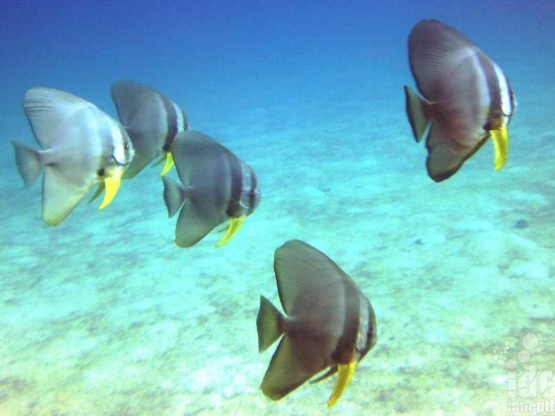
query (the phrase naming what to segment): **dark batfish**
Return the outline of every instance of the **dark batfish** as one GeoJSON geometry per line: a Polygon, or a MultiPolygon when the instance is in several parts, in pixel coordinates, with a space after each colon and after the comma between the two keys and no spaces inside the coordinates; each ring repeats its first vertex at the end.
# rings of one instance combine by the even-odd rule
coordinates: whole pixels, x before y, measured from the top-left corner
{"type": "Polygon", "coordinates": [[[91,103],[66,92],[48,88],[36,87],[26,91],[23,104],[24,111],[30,123],[35,138],[43,150],[37,150],[13,141],[17,166],[26,186],[31,185],[45,168],[42,196],[42,218],[49,225],[56,225],[63,221],[95,184],[101,182],[106,191],[103,201],[99,208],[104,208],[110,203],[118,191],[122,174],[133,158],[134,150],[130,139],[122,126],[91,103]]]}
{"type": "Polygon", "coordinates": [[[416,25],[411,32],[408,40],[410,67],[419,91],[423,98],[405,86],[406,108],[414,136],[418,143],[426,134],[426,146],[428,151],[427,170],[430,177],[436,181],[442,181],[452,176],[468,158],[472,156],[485,142],[491,136],[493,140],[495,155],[494,166],[496,170],[502,168],[506,160],[508,149],[508,137],[507,128],[516,106],[516,99],[509,83],[499,66],[462,34],[440,22],[435,20],[423,20],[416,25]]]}
{"type": "Polygon", "coordinates": [[[230,151],[209,137],[197,131],[187,130],[177,136],[171,148],[181,185],[168,177],[163,176],[164,190],[164,198],[170,218],[181,208],[176,228],[176,243],[182,247],[190,247],[202,239],[215,227],[229,220],[225,236],[217,243],[218,247],[227,243],[239,229],[246,217],[254,211],[260,200],[257,178],[253,170],[230,151]]]}
{"type": "Polygon", "coordinates": [[[261,387],[264,394],[274,400],[280,399],[323,370],[329,370],[312,382],[317,382],[338,372],[336,383],[328,402],[329,407],[333,406],[340,397],[351,379],[358,363],[375,344],[377,339],[375,314],[370,303],[351,278],[323,253],[301,241],[289,241],[275,251],[274,267],[281,304],[287,316],[283,315],[262,295],[257,320],[258,342],[260,352],[265,350],[284,334],[266,372],[261,387]]]}
{"type": "Polygon", "coordinates": [[[118,81],[112,85],[111,92],[112,98],[116,106],[119,118],[126,129],[133,143],[136,153],[135,157],[123,177],[129,179],[135,176],[148,164],[156,158],[160,158],[161,163],[165,158],[165,164],[161,174],[163,176],[171,169],[173,162],[170,148],[176,135],[188,128],[188,121],[185,113],[177,104],[161,93],[145,85],[130,81],[118,81]]]}

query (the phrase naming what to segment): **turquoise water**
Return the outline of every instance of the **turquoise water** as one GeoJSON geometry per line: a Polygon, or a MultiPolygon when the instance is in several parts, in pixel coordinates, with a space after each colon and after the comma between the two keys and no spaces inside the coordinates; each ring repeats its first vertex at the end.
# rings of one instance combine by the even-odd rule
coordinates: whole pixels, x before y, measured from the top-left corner
{"type": "Polygon", "coordinates": [[[258,354],[255,320],[261,293],[279,305],[272,264],[274,250],[289,239],[302,239],[326,253],[353,278],[375,307],[378,324],[378,343],[360,365],[351,384],[331,414],[513,415],[555,414],[555,393],[554,282],[555,132],[553,87],[555,80],[555,6],[551,1],[413,2],[146,2],[26,1],[3,6],[0,21],[2,96],[0,100],[0,230],[0,415],[324,415],[333,380],[303,386],[279,402],[268,400],[258,389],[272,353],[258,354]],[[175,219],[167,219],[158,169],[147,169],[133,180],[124,182],[114,202],[102,212],[84,202],[58,227],[47,227],[40,218],[41,191],[38,183],[26,191],[17,172],[10,140],[35,143],[20,104],[24,93],[31,86],[50,86],[75,93],[116,117],[108,90],[114,81],[128,78],[159,88],[185,109],[192,127],[214,137],[254,168],[260,181],[262,202],[228,246],[214,248],[220,236],[214,233],[189,250],[174,245],[175,219]],[[406,39],[414,23],[432,16],[462,31],[495,60],[510,79],[520,104],[509,128],[511,141],[508,162],[500,172],[493,171],[493,148],[489,142],[450,179],[437,185],[425,174],[425,146],[415,144],[405,113],[402,85],[415,86],[408,65],[406,39]]]}

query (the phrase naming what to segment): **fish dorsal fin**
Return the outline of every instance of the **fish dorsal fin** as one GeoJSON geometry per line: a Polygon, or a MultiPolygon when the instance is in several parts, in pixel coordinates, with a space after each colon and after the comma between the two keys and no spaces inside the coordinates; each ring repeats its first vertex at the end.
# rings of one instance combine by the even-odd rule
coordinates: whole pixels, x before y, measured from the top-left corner
{"type": "Polygon", "coordinates": [[[120,121],[127,128],[135,128],[139,125],[143,125],[143,123],[148,123],[150,119],[142,120],[148,114],[148,110],[153,111],[158,114],[163,108],[162,97],[160,93],[142,84],[131,81],[123,80],[114,83],[111,87],[111,95],[117,110],[120,121]]]}
{"type": "Polygon", "coordinates": [[[228,169],[230,157],[235,157],[231,152],[211,138],[199,132],[191,130],[187,130],[179,134],[172,145],[171,150],[175,166],[179,177],[184,184],[192,186],[195,188],[208,189],[215,191],[220,188],[222,183],[229,181],[229,174],[228,169]]]}
{"type": "Polygon", "coordinates": [[[423,20],[414,26],[409,37],[409,55],[410,67],[420,92],[427,99],[433,101],[437,100],[436,92],[438,87],[438,83],[448,78],[452,70],[463,60],[479,50],[463,34],[436,20],[423,20]]]}
{"type": "Polygon", "coordinates": [[[67,125],[66,121],[81,112],[85,115],[81,121],[90,121],[88,115],[96,116],[99,111],[94,105],[80,98],[68,93],[54,89],[42,87],[35,87],[28,90],[24,97],[23,105],[25,113],[31,125],[35,138],[43,148],[47,149],[55,146],[55,142],[62,140],[67,136],[66,129],[67,125]],[[94,114],[86,114],[87,111],[94,114]],[[64,127],[62,132],[60,127],[64,127]]]}
{"type": "MultiPolygon", "coordinates": [[[[335,296],[327,297],[326,294],[330,295],[334,290],[336,294],[342,293],[345,281],[350,279],[332,260],[323,253],[302,241],[294,240],[287,242],[276,250],[275,255],[274,266],[280,299],[283,307],[287,314],[292,315],[299,319],[305,318],[297,315],[300,310],[318,316],[318,309],[335,308],[340,308],[339,303],[343,301],[342,296],[335,296]],[[311,301],[307,304],[305,300],[311,301]]],[[[327,316],[333,315],[335,311],[328,309],[327,316]]]]}
{"type": "Polygon", "coordinates": [[[184,206],[180,214],[176,231],[176,240],[179,246],[189,247],[199,241],[215,227],[223,222],[228,218],[226,214],[231,180],[230,175],[229,163],[230,157],[235,157],[228,150],[213,140],[199,132],[187,130],[178,135],[172,145],[171,150],[179,178],[183,184],[191,189],[188,201],[184,206]]]}

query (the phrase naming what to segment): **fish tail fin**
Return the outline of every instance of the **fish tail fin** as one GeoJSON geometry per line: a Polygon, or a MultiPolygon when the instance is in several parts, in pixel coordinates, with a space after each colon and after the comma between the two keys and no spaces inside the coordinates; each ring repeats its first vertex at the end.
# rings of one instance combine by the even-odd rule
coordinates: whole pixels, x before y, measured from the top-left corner
{"type": "Polygon", "coordinates": [[[37,178],[40,174],[43,166],[43,162],[41,156],[40,151],[14,141],[12,141],[14,148],[17,167],[20,174],[23,179],[25,186],[30,186],[37,178]]]}
{"type": "Polygon", "coordinates": [[[263,352],[268,348],[284,333],[283,324],[284,317],[281,313],[268,299],[261,295],[260,301],[260,305],[256,323],[257,325],[258,338],[259,352],[263,352]]]}
{"type": "Polygon", "coordinates": [[[429,102],[421,97],[415,92],[405,85],[404,87],[406,102],[406,110],[413,133],[416,141],[420,142],[424,135],[430,123],[430,119],[426,110],[429,105],[429,102]]]}
{"type": "Polygon", "coordinates": [[[169,217],[175,215],[183,205],[188,195],[186,189],[181,185],[172,179],[166,176],[163,176],[162,179],[164,186],[163,198],[167,208],[169,217]]]}

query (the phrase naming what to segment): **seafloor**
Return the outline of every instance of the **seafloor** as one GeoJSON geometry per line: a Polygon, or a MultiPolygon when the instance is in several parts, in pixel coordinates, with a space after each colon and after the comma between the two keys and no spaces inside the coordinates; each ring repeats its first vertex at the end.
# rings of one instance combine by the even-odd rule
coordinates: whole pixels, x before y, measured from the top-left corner
{"type": "MultiPolygon", "coordinates": [[[[187,251],[173,244],[174,220],[168,220],[162,201],[158,170],[147,169],[135,180],[124,183],[113,204],[101,212],[83,202],[62,225],[50,229],[40,220],[40,185],[25,191],[15,168],[7,137],[1,145],[3,165],[0,206],[0,415],[321,415],[334,381],[303,386],[278,403],[266,399],[258,388],[272,352],[258,354],[255,321],[260,293],[278,302],[272,266],[274,249],[289,239],[303,239],[326,253],[351,275],[372,302],[378,319],[378,343],[359,367],[353,381],[333,412],[343,415],[474,415],[506,415],[509,398],[508,373],[533,363],[539,370],[555,370],[553,288],[554,284],[555,130],[546,109],[551,98],[539,84],[527,86],[519,97],[519,109],[510,127],[511,147],[506,168],[494,173],[492,144],[488,142],[452,179],[438,185],[425,176],[425,148],[414,143],[404,114],[401,87],[382,97],[368,93],[368,100],[340,99],[331,94],[291,103],[254,106],[227,119],[192,125],[219,139],[255,168],[262,186],[262,203],[229,245],[216,250],[214,233],[187,251]],[[530,360],[516,360],[525,349],[530,360]],[[539,342],[525,344],[527,334],[539,342]]],[[[29,129],[14,137],[32,143],[29,129]]],[[[186,103],[188,97],[174,94],[175,101],[186,103]]]]}

